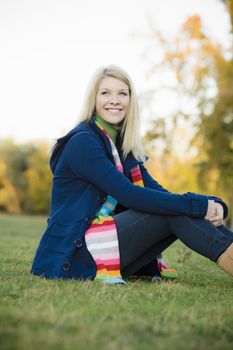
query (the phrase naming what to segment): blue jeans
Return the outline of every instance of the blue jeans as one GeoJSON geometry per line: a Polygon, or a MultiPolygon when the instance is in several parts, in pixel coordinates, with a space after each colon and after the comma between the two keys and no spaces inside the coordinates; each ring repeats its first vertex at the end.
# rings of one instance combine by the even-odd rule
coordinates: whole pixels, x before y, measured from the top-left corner
{"type": "Polygon", "coordinates": [[[223,225],[216,227],[208,221],[204,219],[191,218],[186,216],[175,216],[155,215],[139,212],[129,209],[114,216],[117,229],[119,244],[120,256],[121,272],[124,277],[132,275],[154,260],[162,252],[178,238],[187,246],[191,249],[215,262],[222,253],[227,249],[229,245],[233,243],[233,233],[223,225]]]}

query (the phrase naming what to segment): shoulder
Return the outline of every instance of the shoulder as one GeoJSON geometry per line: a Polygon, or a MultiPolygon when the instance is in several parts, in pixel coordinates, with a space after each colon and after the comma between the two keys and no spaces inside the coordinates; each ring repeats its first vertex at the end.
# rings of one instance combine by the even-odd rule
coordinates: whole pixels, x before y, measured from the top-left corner
{"type": "Polygon", "coordinates": [[[70,154],[75,155],[75,153],[86,148],[89,145],[93,145],[93,143],[99,142],[98,137],[92,127],[90,122],[82,122],[75,127],[62,137],[58,139],[50,158],[50,165],[52,172],[54,172],[58,163],[59,159],[65,155],[70,154]]]}
{"type": "Polygon", "coordinates": [[[75,137],[76,135],[85,134],[87,133],[91,135],[95,134],[93,130],[93,128],[90,122],[82,122],[79,124],[73,129],[69,132],[71,134],[71,138],[75,137]]]}
{"type": "Polygon", "coordinates": [[[73,145],[85,145],[95,143],[100,143],[100,139],[98,135],[94,130],[91,124],[89,123],[80,123],[74,130],[74,132],[67,143],[70,147],[73,145]]]}
{"type": "Polygon", "coordinates": [[[64,150],[64,156],[73,157],[77,158],[78,156],[80,159],[84,156],[91,155],[93,156],[101,152],[101,153],[106,152],[103,141],[101,137],[89,123],[82,123],[75,128],[75,132],[73,134],[69,139],[64,150]]]}

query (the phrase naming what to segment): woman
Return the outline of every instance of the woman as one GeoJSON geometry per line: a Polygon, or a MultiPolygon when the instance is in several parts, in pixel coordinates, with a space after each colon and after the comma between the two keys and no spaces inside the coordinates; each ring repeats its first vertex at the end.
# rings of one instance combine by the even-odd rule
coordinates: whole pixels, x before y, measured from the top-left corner
{"type": "Polygon", "coordinates": [[[124,283],[123,277],[138,274],[152,275],[156,273],[155,257],[159,254],[178,238],[191,249],[210,259],[232,276],[233,272],[233,233],[223,226],[223,220],[227,215],[227,206],[221,199],[189,192],[183,195],[171,193],[165,189],[149,175],[143,164],[145,157],[140,144],[138,103],[133,85],[127,74],[120,67],[110,66],[97,70],[90,83],[79,124],[66,135],[57,141],[52,154],[50,164],[54,176],[53,181],[50,217],[47,228],[38,247],[32,268],[33,274],[53,278],[95,279],[109,284],[124,283]]]}

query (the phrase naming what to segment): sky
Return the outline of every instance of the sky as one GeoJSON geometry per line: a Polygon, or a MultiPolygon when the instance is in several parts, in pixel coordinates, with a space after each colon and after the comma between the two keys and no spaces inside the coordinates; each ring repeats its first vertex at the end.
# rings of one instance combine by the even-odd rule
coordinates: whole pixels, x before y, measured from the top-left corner
{"type": "MultiPolygon", "coordinates": [[[[110,64],[116,64],[127,70],[135,84],[138,95],[146,89],[146,73],[147,63],[144,56],[148,43],[148,39],[151,34],[151,25],[161,31],[168,37],[173,35],[187,16],[196,14],[200,15],[203,21],[205,30],[217,41],[223,43],[228,41],[229,23],[223,4],[218,0],[65,0],[0,0],[0,122],[0,139],[10,137],[14,138],[18,142],[26,142],[38,139],[54,140],[62,135],[75,125],[89,79],[98,67],[110,64]]],[[[166,107],[166,96],[160,102],[161,109],[166,107]]]]}

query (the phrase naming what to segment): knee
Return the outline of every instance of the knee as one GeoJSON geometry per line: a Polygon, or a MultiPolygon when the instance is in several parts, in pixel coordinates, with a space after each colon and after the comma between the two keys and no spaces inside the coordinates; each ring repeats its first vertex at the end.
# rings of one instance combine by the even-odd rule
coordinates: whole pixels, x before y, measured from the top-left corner
{"type": "Polygon", "coordinates": [[[168,218],[168,222],[171,228],[172,226],[173,228],[179,226],[187,225],[189,221],[190,218],[184,215],[180,215],[178,216],[169,216],[168,218]]]}
{"type": "Polygon", "coordinates": [[[188,219],[188,217],[184,215],[178,215],[176,216],[168,216],[168,219],[172,221],[180,221],[178,222],[183,221],[184,221],[188,219]]]}

